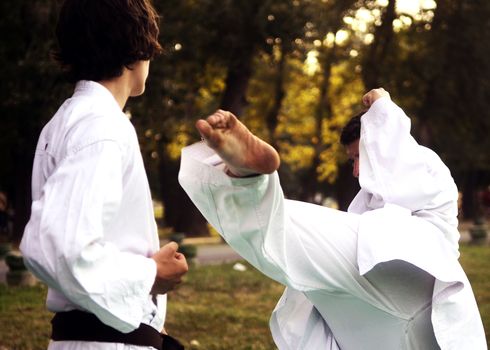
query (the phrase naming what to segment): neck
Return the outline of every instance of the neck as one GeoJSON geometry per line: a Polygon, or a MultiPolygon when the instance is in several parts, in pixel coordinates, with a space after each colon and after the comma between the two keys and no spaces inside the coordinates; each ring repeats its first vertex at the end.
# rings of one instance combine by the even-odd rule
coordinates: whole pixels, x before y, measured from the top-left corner
{"type": "Polygon", "coordinates": [[[121,76],[108,80],[99,81],[99,83],[108,89],[114,97],[122,111],[131,93],[131,89],[128,77],[125,71],[121,76]]]}

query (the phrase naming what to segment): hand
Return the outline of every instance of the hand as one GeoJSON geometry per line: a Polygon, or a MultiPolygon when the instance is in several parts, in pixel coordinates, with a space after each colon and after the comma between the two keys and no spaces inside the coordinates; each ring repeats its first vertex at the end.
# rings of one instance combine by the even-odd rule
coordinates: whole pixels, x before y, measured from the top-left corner
{"type": "Polygon", "coordinates": [[[390,94],[385,90],[382,88],[376,88],[378,89],[373,89],[371,90],[362,97],[362,101],[365,106],[369,108],[376,100],[382,97],[386,97],[390,98],[390,94]]]}
{"type": "Polygon", "coordinates": [[[155,261],[157,266],[157,275],[151,293],[154,294],[164,294],[173,289],[177,284],[181,283],[182,276],[188,271],[188,266],[185,257],[182,253],[177,252],[178,244],[174,242],[170,242],[162,247],[159,251],[155,253],[152,257],[155,261]]]}

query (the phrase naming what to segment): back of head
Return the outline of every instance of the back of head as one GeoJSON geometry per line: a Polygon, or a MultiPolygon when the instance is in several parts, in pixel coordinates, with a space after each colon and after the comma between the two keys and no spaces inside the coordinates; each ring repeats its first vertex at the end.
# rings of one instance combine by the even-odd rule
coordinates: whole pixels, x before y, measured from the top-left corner
{"type": "Polygon", "coordinates": [[[149,0],[65,0],[61,9],[56,30],[59,45],[59,49],[54,54],[55,59],[67,70],[68,76],[71,81],[86,80],[101,81],[121,76],[124,67],[128,67],[139,60],[149,60],[162,50],[158,40],[158,16],[149,0]]]}
{"type": "Polygon", "coordinates": [[[361,138],[360,137],[361,125],[361,116],[366,112],[361,112],[356,115],[350,119],[348,123],[343,127],[340,137],[340,143],[345,146],[346,146],[361,138]]]}

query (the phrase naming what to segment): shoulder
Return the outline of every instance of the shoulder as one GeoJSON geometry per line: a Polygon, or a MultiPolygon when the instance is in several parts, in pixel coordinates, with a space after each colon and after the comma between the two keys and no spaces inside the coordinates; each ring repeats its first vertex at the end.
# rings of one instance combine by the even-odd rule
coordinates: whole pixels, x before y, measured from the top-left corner
{"type": "Polygon", "coordinates": [[[136,136],[134,128],[128,118],[120,109],[116,108],[111,104],[106,103],[104,100],[85,97],[79,97],[73,101],[74,107],[71,114],[67,132],[67,137],[69,141],[68,148],[80,148],[93,143],[104,141],[111,141],[116,142],[122,146],[127,145],[136,136]]]}
{"type": "Polygon", "coordinates": [[[137,137],[134,128],[129,119],[123,112],[109,103],[105,103],[103,100],[86,96],[71,97],[63,104],[55,115],[44,128],[42,134],[43,141],[49,146],[49,151],[58,158],[62,158],[68,155],[73,154],[86,147],[101,142],[115,142],[123,152],[129,147],[137,143],[137,137]]]}

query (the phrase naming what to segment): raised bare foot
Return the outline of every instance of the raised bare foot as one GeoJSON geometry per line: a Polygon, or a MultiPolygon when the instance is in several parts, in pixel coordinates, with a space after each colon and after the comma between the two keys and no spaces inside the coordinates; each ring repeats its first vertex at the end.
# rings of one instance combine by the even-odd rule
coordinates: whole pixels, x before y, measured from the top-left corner
{"type": "Polygon", "coordinates": [[[196,127],[207,144],[221,157],[228,167],[228,173],[233,176],[242,177],[257,174],[269,174],[277,170],[280,164],[280,159],[276,150],[271,146],[251,133],[231,112],[219,110],[207,118],[196,121],[196,127]]]}

